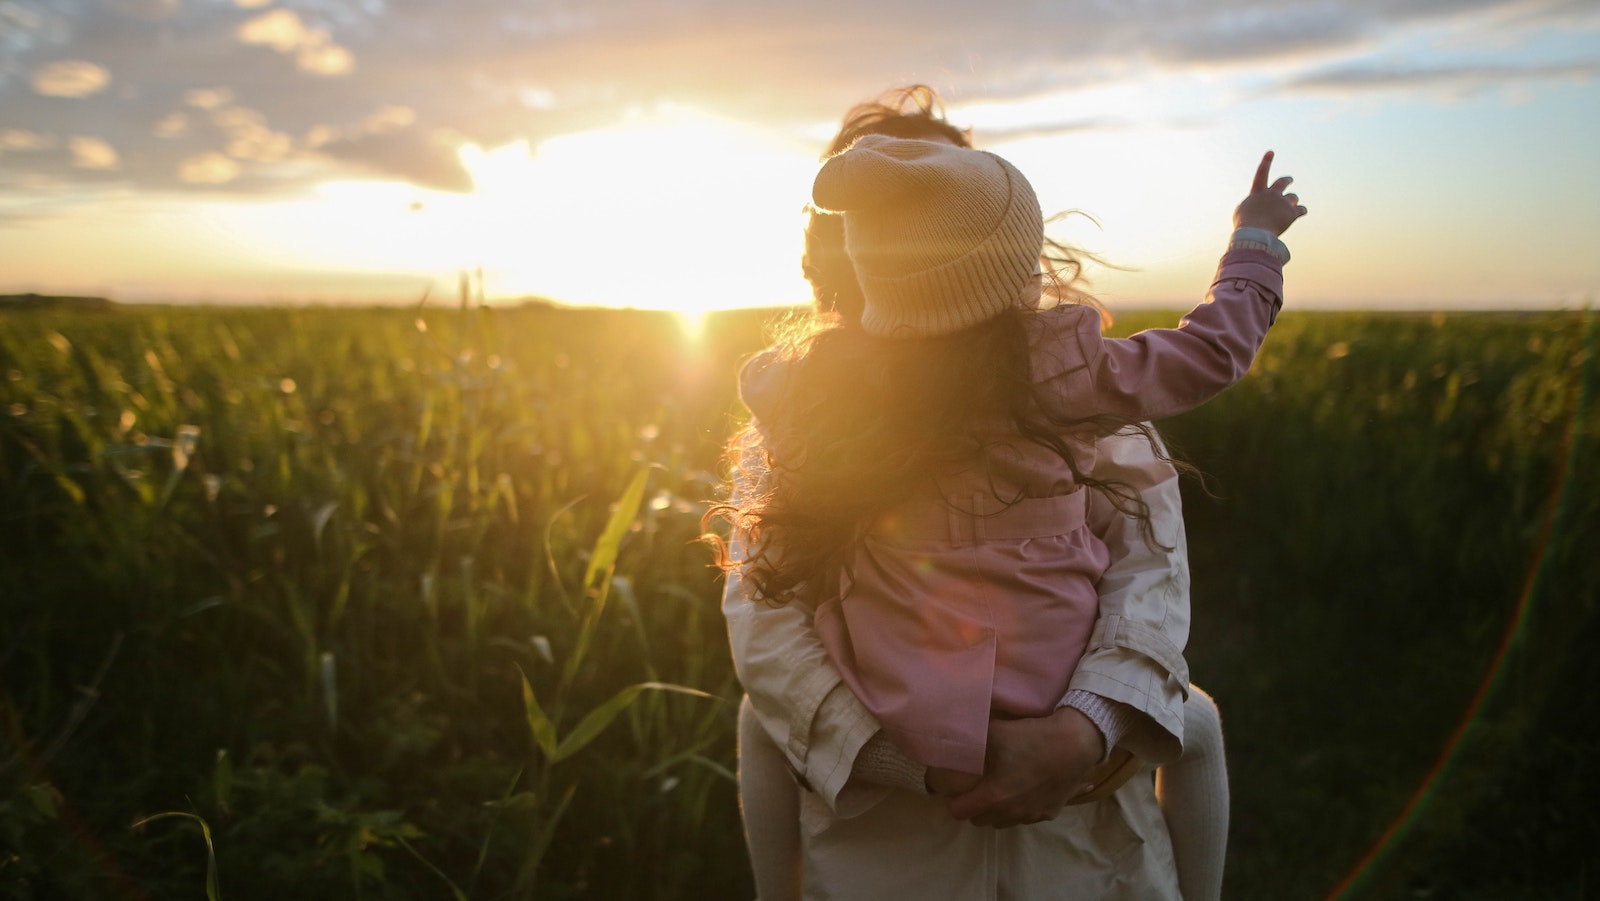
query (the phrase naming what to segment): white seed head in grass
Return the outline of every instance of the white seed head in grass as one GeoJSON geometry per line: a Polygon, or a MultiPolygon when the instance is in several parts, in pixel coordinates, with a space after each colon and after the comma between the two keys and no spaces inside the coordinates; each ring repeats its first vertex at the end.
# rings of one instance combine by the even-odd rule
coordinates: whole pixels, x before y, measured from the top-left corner
{"type": "Polygon", "coordinates": [[[181,472],[187,469],[190,463],[197,446],[200,430],[198,426],[187,424],[178,427],[171,449],[173,464],[176,471],[181,472]]]}

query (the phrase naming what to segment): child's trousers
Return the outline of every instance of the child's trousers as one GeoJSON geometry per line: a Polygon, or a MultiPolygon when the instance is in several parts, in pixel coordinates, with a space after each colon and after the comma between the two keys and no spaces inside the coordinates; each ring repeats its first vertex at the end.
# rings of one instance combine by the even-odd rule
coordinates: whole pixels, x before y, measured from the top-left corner
{"type": "Polygon", "coordinates": [[[1157,769],[1156,790],[1173,846],[1184,901],[1218,901],[1221,897],[1230,807],[1230,801],[1220,716],[1213,698],[1192,684],[1184,706],[1184,749],[1181,758],[1157,769]]]}

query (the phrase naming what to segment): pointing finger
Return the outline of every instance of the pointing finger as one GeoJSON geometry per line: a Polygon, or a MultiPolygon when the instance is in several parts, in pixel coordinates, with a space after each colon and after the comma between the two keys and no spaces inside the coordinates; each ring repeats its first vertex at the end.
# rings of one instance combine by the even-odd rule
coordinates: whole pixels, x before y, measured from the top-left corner
{"type": "Polygon", "coordinates": [[[1252,193],[1259,192],[1266,188],[1274,152],[1269,150],[1264,155],[1255,174],[1252,185],[1252,193]]]}

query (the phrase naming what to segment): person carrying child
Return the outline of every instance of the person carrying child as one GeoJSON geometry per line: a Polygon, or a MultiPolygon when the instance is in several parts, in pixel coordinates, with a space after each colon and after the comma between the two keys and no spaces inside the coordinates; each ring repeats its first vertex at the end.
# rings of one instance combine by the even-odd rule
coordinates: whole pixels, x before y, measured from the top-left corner
{"type": "Polygon", "coordinates": [[[736,522],[750,534],[741,577],[770,603],[819,596],[814,624],[833,663],[896,745],[927,766],[926,784],[941,793],[958,794],[982,773],[990,717],[1041,717],[1059,704],[1096,614],[1095,584],[1107,562],[1104,546],[1086,524],[1087,486],[1099,488],[1120,507],[1137,503],[1137,494],[1095,476],[1095,440],[1132,423],[1193,408],[1243,375],[1281,303],[1281,231],[1304,211],[1282,181],[1267,186],[1269,154],[1237,216],[1238,232],[1209,299],[1174,330],[1154,331],[1118,341],[1100,338],[1098,313],[1085,306],[1039,310],[1042,219],[1027,180],[1001,158],[949,145],[872,136],[830,160],[816,179],[816,202],[845,212],[847,244],[867,300],[860,329],[827,329],[759,356],[743,373],[741,391],[759,429],[764,488],[738,505],[736,522]]]}

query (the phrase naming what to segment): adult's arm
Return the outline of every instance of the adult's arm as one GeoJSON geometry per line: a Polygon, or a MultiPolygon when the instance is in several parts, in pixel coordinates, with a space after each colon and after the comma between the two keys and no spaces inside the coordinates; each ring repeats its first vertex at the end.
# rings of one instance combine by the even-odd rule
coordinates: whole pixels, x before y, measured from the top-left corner
{"type": "Polygon", "coordinates": [[[844,683],[812,627],[810,610],[797,601],[775,608],[744,596],[737,571],[728,573],[722,600],[736,672],[764,729],[787,758],[790,767],[801,784],[819,794],[829,807],[842,814],[871,805],[882,793],[854,784],[850,793],[844,792],[859,751],[882,728],[844,683]]]}
{"type": "Polygon", "coordinates": [[[1071,681],[1069,693],[1083,691],[1130,706],[1146,716],[1145,728],[1135,727],[1121,737],[1121,745],[1153,764],[1172,762],[1182,753],[1183,704],[1188,692],[1188,669],[1183,654],[1190,626],[1190,577],[1177,471],[1157,455],[1158,443],[1154,448],[1144,436],[1127,429],[1099,442],[1095,478],[1122,482],[1137,490],[1150,512],[1151,541],[1147,541],[1139,520],[1118,511],[1099,494],[1092,495],[1089,514],[1091,526],[1113,551],[1112,562],[1098,584],[1100,613],[1086,650],[1071,681]]]}
{"type": "MultiPolygon", "coordinates": [[[[783,753],[799,782],[818,794],[830,808],[844,815],[872,805],[887,789],[849,781],[858,753],[882,727],[843,682],[812,625],[812,608],[798,600],[776,607],[748,597],[737,568],[726,574],[722,602],[735,669],[761,725],[783,753]]],[[[737,530],[730,540],[730,555],[737,560],[743,559],[745,548],[737,530]]],[[[746,446],[741,473],[756,472],[753,448],[746,446]]],[[[735,484],[735,501],[748,486],[735,484]]]]}

